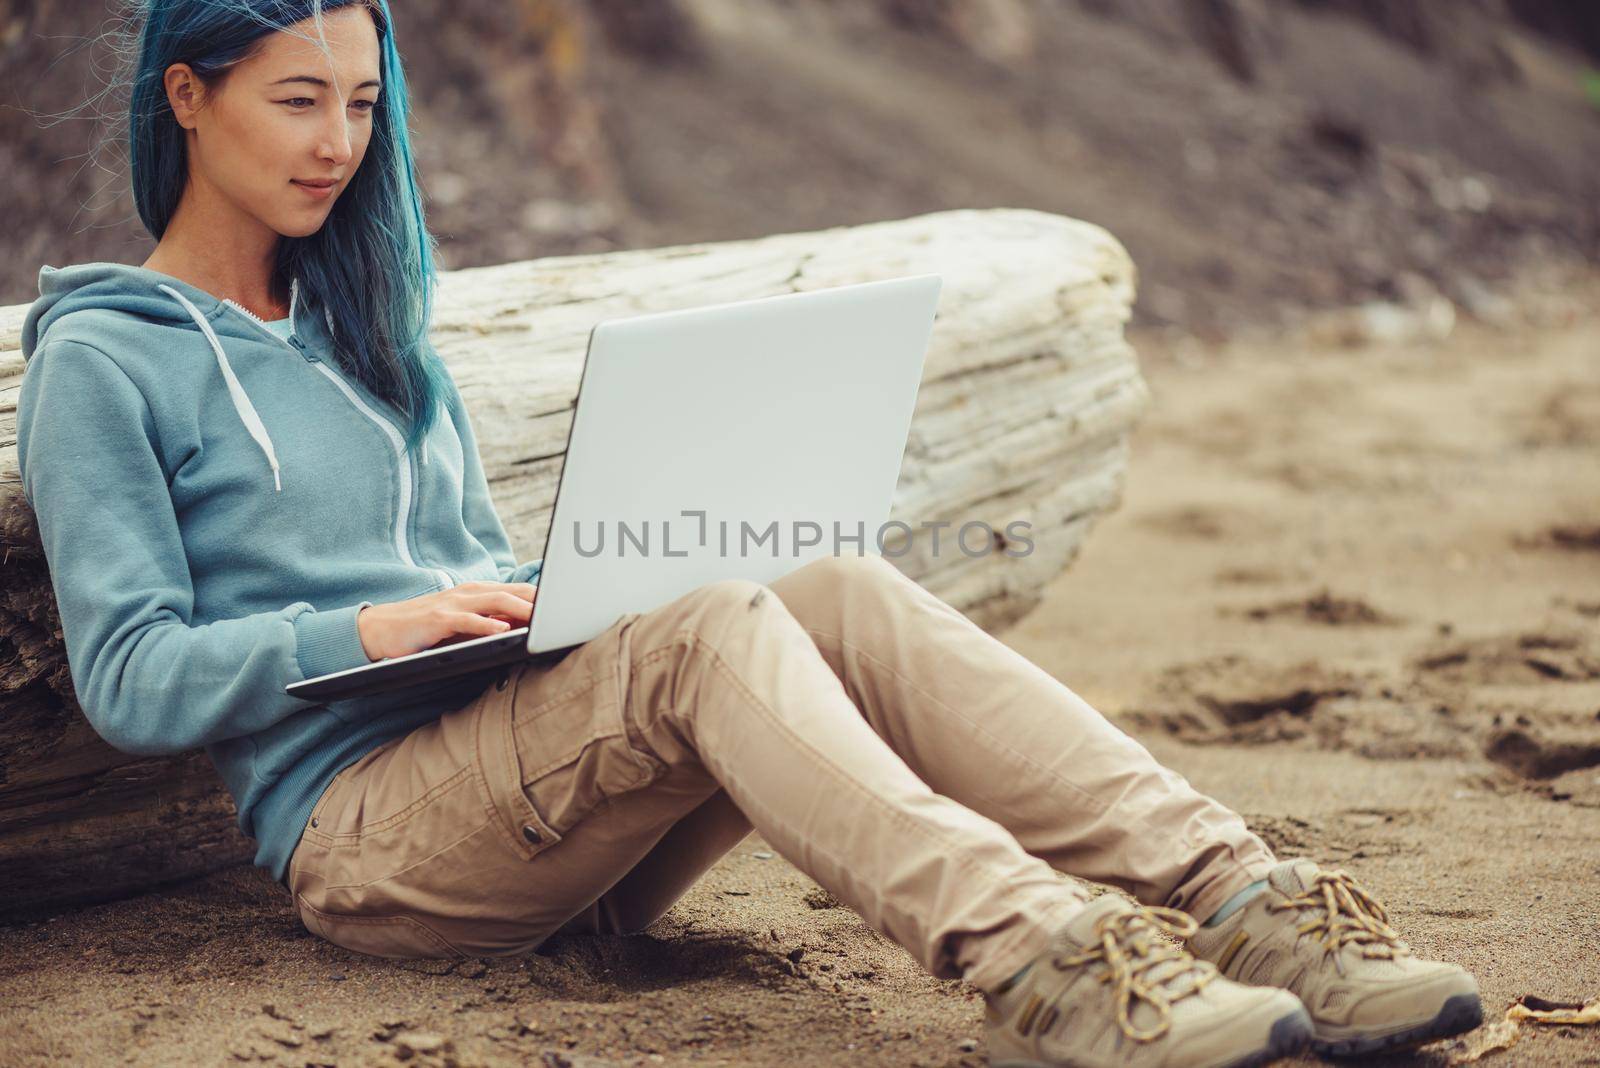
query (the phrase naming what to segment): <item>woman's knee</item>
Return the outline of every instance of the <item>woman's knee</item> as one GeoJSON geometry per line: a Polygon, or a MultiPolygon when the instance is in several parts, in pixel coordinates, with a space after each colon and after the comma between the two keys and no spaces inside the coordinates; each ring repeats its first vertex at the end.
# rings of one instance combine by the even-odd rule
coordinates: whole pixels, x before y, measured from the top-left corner
{"type": "Polygon", "coordinates": [[[720,646],[731,635],[748,628],[794,624],[785,622],[788,612],[770,588],[753,580],[729,578],[705,583],[648,614],[651,624],[666,627],[665,639],[681,647],[684,653],[693,656],[696,650],[720,646]]]}
{"type": "Polygon", "coordinates": [[[773,582],[772,588],[796,617],[809,628],[836,629],[840,616],[847,612],[854,618],[870,612],[873,605],[893,604],[893,596],[873,596],[879,593],[892,593],[895,587],[908,581],[893,564],[877,554],[820,556],[773,582]]]}
{"type": "Polygon", "coordinates": [[[900,574],[895,566],[878,553],[826,555],[810,561],[792,573],[825,582],[875,582],[893,578],[900,574]]]}
{"type": "Polygon", "coordinates": [[[853,555],[826,555],[812,560],[775,581],[772,586],[788,600],[805,601],[818,596],[827,597],[849,589],[877,587],[900,580],[900,574],[893,564],[877,554],[853,555]]]}
{"type": "Polygon", "coordinates": [[[877,555],[859,555],[818,557],[767,585],[741,578],[718,579],[699,586],[663,608],[675,636],[691,632],[698,641],[686,642],[686,653],[699,646],[719,647],[731,636],[749,628],[836,629],[837,616],[846,609],[861,622],[871,622],[874,605],[883,605],[886,612],[895,598],[877,595],[907,581],[892,564],[877,555]]]}

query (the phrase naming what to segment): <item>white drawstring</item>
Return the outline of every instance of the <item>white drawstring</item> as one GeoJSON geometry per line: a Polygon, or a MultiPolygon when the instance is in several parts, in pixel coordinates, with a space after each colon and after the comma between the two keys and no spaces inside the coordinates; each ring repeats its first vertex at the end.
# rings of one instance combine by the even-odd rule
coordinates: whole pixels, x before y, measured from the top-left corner
{"type": "Polygon", "coordinates": [[[162,283],[158,288],[164,290],[180,302],[188,311],[209,341],[239,417],[264,453],[272,469],[276,491],[281,492],[281,479],[273,445],[264,425],[243,387],[233,372],[222,346],[206,318],[197,307],[178,291],[162,283]]]}

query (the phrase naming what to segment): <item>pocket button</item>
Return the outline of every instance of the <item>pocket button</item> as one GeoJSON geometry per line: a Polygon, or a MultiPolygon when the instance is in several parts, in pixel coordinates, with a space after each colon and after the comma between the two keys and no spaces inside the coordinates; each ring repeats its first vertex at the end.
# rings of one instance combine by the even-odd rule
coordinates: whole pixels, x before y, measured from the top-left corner
{"type": "Polygon", "coordinates": [[[509,681],[510,674],[509,670],[503,672],[496,681],[496,690],[501,691],[505,689],[509,681]]]}
{"type": "Polygon", "coordinates": [[[525,824],[522,828],[522,834],[526,840],[533,844],[539,844],[542,840],[539,832],[532,824],[525,824]]]}

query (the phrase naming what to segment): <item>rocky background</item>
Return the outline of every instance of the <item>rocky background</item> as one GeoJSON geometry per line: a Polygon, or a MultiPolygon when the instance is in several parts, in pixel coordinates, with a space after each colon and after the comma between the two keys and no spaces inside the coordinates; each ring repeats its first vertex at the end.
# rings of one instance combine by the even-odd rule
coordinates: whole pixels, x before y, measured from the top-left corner
{"type": "MultiPolygon", "coordinates": [[[[1600,7],[1580,0],[1192,0],[587,0],[410,0],[395,11],[416,102],[415,137],[431,218],[447,266],[462,267],[566,253],[735,238],[900,217],[950,207],[1021,206],[1060,212],[1104,225],[1126,244],[1144,273],[1139,321],[1215,338],[1250,323],[1280,323],[1301,309],[1383,302],[1427,310],[1439,295],[1475,315],[1499,314],[1493,292],[1525,261],[1600,256],[1600,7]]],[[[9,220],[0,302],[31,300],[39,267],[95,259],[141,262],[151,246],[129,198],[114,72],[130,48],[102,2],[6,0],[0,6],[0,216],[9,220]]]]}

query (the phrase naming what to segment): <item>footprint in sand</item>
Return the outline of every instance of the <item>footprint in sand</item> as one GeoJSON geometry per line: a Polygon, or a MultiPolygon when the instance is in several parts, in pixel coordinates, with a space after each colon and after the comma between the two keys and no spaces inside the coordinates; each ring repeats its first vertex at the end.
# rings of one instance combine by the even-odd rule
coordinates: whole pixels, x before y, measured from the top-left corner
{"type": "Polygon", "coordinates": [[[1600,679],[1600,637],[1591,629],[1552,629],[1539,632],[1493,636],[1433,647],[1415,658],[1412,664],[1421,673],[1450,683],[1488,685],[1524,684],[1543,680],[1580,682],[1600,679]]]}
{"type": "Polygon", "coordinates": [[[1284,620],[1299,621],[1331,626],[1393,625],[1403,621],[1399,617],[1376,608],[1361,598],[1338,596],[1324,588],[1307,596],[1241,609],[1223,607],[1218,609],[1221,615],[1239,615],[1258,621],[1284,620]]]}

